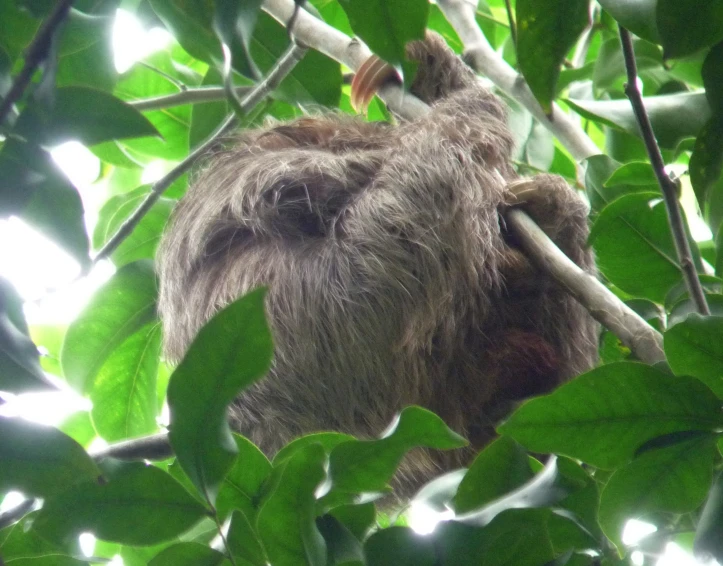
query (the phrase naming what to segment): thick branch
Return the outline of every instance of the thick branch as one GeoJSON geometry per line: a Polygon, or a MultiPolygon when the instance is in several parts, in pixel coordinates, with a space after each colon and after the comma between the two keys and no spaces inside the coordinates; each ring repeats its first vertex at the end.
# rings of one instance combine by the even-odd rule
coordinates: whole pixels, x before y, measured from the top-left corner
{"type": "Polygon", "coordinates": [[[627,74],[627,82],[625,86],[625,92],[630,101],[642,135],[651,164],[661,189],[667,210],[669,223],[674,240],[681,270],[690,295],[696,306],[697,311],[702,314],[710,314],[705,295],[695,268],[678,197],[678,188],[665,171],[665,166],[660,149],[655,138],[650,121],[644,106],[642,96],[637,84],[637,69],[631,37],[629,32],[620,25],[619,30],[627,74]]]}
{"type": "MultiPolygon", "coordinates": [[[[532,260],[552,274],[604,325],[612,330],[642,359],[649,361],[663,360],[661,335],[599,283],[572,263],[549,239],[523,211],[515,210],[507,222],[521,241],[527,242],[526,249],[532,260]]],[[[548,120],[522,79],[494,53],[474,21],[474,7],[462,0],[437,0],[463,41],[478,34],[488,51],[483,48],[476,51],[488,61],[483,67],[497,85],[511,93],[521,93],[522,98],[515,97],[528,107],[559,138],[578,159],[601,153],[599,149],[575,123],[558,108],[554,115],[556,120],[548,120]],[[493,73],[488,73],[487,63],[493,73]],[[477,32],[471,29],[472,23],[477,32]]],[[[353,69],[362,64],[370,54],[367,48],[300,9],[294,28],[294,35],[301,41],[353,69]]],[[[399,85],[389,84],[381,94],[396,114],[412,118],[429,110],[425,104],[408,94],[401,98],[399,85]]],[[[294,0],[264,0],[263,8],[284,25],[294,10],[294,0]]]]}
{"type": "Polygon", "coordinates": [[[495,52],[480,29],[475,19],[475,4],[466,0],[438,0],[438,4],[464,44],[467,57],[476,71],[488,77],[495,85],[522,105],[561,142],[576,160],[581,160],[594,155],[601,154],[600,150],[575,121],[555,104],[548,118],[522,77],[495,52]]]}
{"type": "Polygon", "coordinates": [[[20,72],[15,78],[11,87],[4,99],[0,100],[0,126],[6,118],[15,102],[20,99],[31,80],[33,75],[38,67],[47,57],[53,34],[66,17],[74,0],[59,0],[50,14],[43,23],[26,51],[24,64],[20,72]]]}
{"type": "MultiPolygon", "coordinates": [[[[131,233],[171,184],[194,166],[199,159],[225,135],[235,127],[237,121],[235,115],[231,115],[200,145],[194,149],[192,153],[165,176],[154,184],[149,194],[141,204],[121,226],[94,258],[94,262],[107,257],[115,251],[118,247],[131,233]]],[[[248,94],[241,103],[242,110],[247,113],[277,87],[304,55],[305,49],[293,43],[264,80],[259,83],[248,94]]]]}
{"type": "Polygon", "coordinates": [[[170,457],[174,454],[170,445],[167,432],[162,432],[148,436],[128,440],[115,443],[95,452],[91,453],[91,457],[97,461],[108,457],[124,460],[162,460],[170,457]]]}

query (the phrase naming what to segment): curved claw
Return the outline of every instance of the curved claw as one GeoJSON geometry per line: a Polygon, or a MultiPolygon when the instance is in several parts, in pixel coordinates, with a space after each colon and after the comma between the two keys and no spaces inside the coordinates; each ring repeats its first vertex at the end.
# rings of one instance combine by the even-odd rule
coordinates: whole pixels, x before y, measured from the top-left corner
{"type": "Polygon", "coordinates": [[[376,55],[372,55],[361,65],[354,76],[351,85],[351,93],[350,98],[351,104],[355,111],[360,112],[365,112],[369,104],[379,88],[390,78],[397,76],[396,70],[390,65],[376,55]]]}

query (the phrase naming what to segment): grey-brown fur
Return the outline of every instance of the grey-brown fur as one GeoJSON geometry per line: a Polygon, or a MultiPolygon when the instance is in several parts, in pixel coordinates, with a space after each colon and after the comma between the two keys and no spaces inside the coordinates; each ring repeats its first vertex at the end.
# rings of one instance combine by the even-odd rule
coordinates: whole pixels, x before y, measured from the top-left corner
{"type": "MultiPolygon", "coordinates": [[[[422,62],[411,91],[433,107],[430,113],[417,121],[393,127],[332,115],[247,132],[207,162],[175,211],[159,253],[161,287],[160,312],[163,320],[166,356],[179,361],[201,325],[221,307],[259,285],[269,285],[267,308],[275,339],[275,363],[270,375],[237,399],[231,415],[235,427],[270,455],[296,435],[321,430],[340,430],[364,437],[377,436],[403,406],[416,403],[437,412],[450,426],[480,446],[492,439],[492,428],[516,400],[544,391],[592,366],[597,356],[595,324],[585,311],[547,277],[537,272],[506,237],[500,213],[507,206],[520,202],[569,257],[587,270],[594,270],[592,255],[586,248],[586,206],[560,178],[544,174],[534,178],[534,189],[517,196],[506,187],[517,177],[509,165],[512,142],[500,101],[480,86],[471,72],[437,37],[411,45],[412,57],[422,62]]],[[[464,464],[470,452],[458,451],[446,454],[421,453],[407,462],[408,489],[435,472],[464,464]]]]}

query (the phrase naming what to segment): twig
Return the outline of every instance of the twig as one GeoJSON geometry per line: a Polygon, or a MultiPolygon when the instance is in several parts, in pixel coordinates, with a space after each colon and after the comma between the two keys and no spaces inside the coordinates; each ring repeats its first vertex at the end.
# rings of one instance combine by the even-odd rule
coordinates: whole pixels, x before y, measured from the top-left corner
{"type": "Polygon", "coordinates": [[[5,97],[0,103],[0,124],[2,124],[16,101],[21,97],[30,82],[35,71],[47,56],[53,34],[66,17],[74,0],[58,0],[53,10],[43,23],[26,51],[24,63],[20,73],[16,76],[10,89],[5,97]]]}
{"type": "MultiPolygon", "coordinates": [[[[508,220],[508,226],[512,227],[520,241],[526,242],[526,248],[532,259],[547,270],[567,288],[595,318],[612,330],[642,359],[649,361],[663,360],[661,335],[600,284],[570,261],[523,211],[515,210],[508,220]]],[[[600,153],[599,149],[570,118],[558,109],[555,121],[548,121],[523,80],[518,80],[516,73],[494,53],[475,23],[473,6],[463,0],[438,0],[438,4],[451,20],[463,41],[473,35],[472,24],[489,48],[489,68],[497,78],[512,81],[506,85],[516,92],[529,94],[531,107],[539,110],[536,114],[578,159],[600,153]]],[[[307,44],[355,70],[366,58],[369,50],[301,9],[295,27],[295,37],[307,44]]],[[[401,104],[391,109],[399,115],[410,117],[419,116],[430,110],[425,104],[408,94],[400,101],[394,89],[401,90],[397,84],[386,85],[382,94],[388,104],[401,104]]],[[[294,0],[264,0],[263,8],[283,25],[294,10],[294,0]]]]}
{"type": "Polygon", "coordinates": [[[637,69],[631,37],[629,32],[620,25],[619,30],[627,75],[627,82],[625,86],[625,93],[629,99],[638,123],[643,140],[653,169],[661,189],[667,210],[669,223],[675,244],[681,271],[683,275],[690,296],[693,300],[699,313],[707,316],[710,312],[703,289],[700,283],[692,257],[691,249],[686,235],[687,231],[685,227],[677,194],[678,190],[676,183],[669,177],[665,170],[665,165],[643,102],[642,96],[637,85],[637,69]]]}
{"type": "Polygon", "coordinates": [[[643,361],[651,364],[665,360],[662,335],[658,332],[636,313],[621,301],[597,279],[584,271],[568,258],[533,221],[526,213],[518,209],[510,209],[505,216],[506,225],[513,230],[516,237],[531,260],[545,272],[550,274],[569,291],[571,295],[587,309],[593,317],[610,330],[643,361]]]}
{"type": "Polygon", "coordinates": [[[162,460],[170,457],[174,454],[170,445],[167,432],[163,432],[143,437],[132,439],[112,444],[104,448],[91,453],[91,457],[96,461],[111,457],[122,460],[162,460]]]}
{"type": "MultiPolygon", "coordinates": [[[[121,226],[98,253],[94,259],[94,263],[109,256],[132,232],[145,215],[158,200],[165,190],[177,179],[193,167],[200,157],[204,155],[221,138],[234,128],[237,122],[236,116],[232,114],[201,144],[194,149],[192,153],[165,176],[153,185],[149,194],[141,204],[121,226]]],[[[241,103],[242,108],[246,113],[255,106],[272,91],[276,88],[300,60],[306,50],[293,43],[282,56],[267,76],[250,91],[241,103]]]]}
{"type": "Polygon", "coordinates": [[[508,65],[491,46],[480,29],[475,19],[474,5],[466,0],[438,0],[438,4],[464,44],[466,53],[475,71],[488,77],[495,85],[522,105],[561,142],[577,161],[602,152],[576,122],[554,103],[549,118],[545,113],[524,81],[513,68],[508,65]]]}
{"type": "MultiPolygon", "coordinates": [[[[177,93],[156,97],[127,102],[128,104],[137,110],[142,111],[146,111],[167,108],[181,105],[213,102],[225,100],[226,96],[224,87],[200,87],[185,90],[177,93]]],[[[237,95],[243,97],[254,88],[246,86],[240,86],[233,89],[237,95]]]]}
{"type": "Polygon", "coordinates": [[[509,24],[510,33],[512,40],[513,44],[517,49],[517,31],[516,24],[513,11],[510,0],[505,0],[505,5],[507,13],[509,24]]]}

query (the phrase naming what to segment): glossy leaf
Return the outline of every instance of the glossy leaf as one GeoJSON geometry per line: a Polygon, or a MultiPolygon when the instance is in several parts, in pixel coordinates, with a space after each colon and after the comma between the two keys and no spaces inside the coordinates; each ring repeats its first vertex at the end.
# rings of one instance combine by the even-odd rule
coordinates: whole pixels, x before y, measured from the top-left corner
{"type": "Polygon", "coordinates": [[[598,266],[603,274],[614,284],[631,295],[662,302],[670,289],[682,279],[664,205],[660,200],[660,194],[641,192],[620,197],[602,210],[591,230],[589,239],[596,252],[598,266]]]}
{"type": "Polygon", "coordinates": [[[683,2],[676,0],[657,0],[656,21],[666,58],[677,58],[692,54],[700,49],[714,45],[723,38],[723,4],[717,1],[701,0],[687,0],[683,2]]]}
{"type": "Polygon", "coordinates": [[[626,522],[632,515],[643,520],[657,512],[669,512],[679,514],[695,510],[703,501],[712,481],[716,437],[711,434],[699,434],[690,439],[661,448],[647,451],[613,474],[602,491],[599,514],[600,523],[605,534],[623,551],[622,534],[626,522]]]}
{"type": "MultiPolygon", "coordinates": [[[[644,104],[657,140],[662,148],[674,149],[683,138],[696,136],[711,114],[704,93],[698,92],[645,97],[644,104]]],[[[624,99],[599,101],[570,99],[568,101],[572,108],[586,118],[620,129],[635,136],[639,135],[638,124],[628,100],[624,99]]]]}
{"type": "Polygon", "coordinates": [[[157,293],[155,275],[151,263],[137,262],[123,267],[104,285],[95,294],[88,305],[68,329],[61,353],[61,362],[64,374],[70,383],[79,391],[91,391],[95,377],[112,352],[134,333],[155,319],[155,309],[157,293]]]}
{"type": "MultiPolygon", "coordinates": [[[[110,256],[114,264],[119,267],[140,259],[153,259],[162,234],[175,203],[172,199],[160,197],[129,235],[110,256]]],[[[150,193],[149,188],[145,186],[108,199],[100,210],[98,219],[93,236],[93,247],[99,249],[115,234],[123,223],[140,205],[150,193]]]]}
{"type": "Polygon", "coordinates": [[[628,0],[599,0],[600,5],[615,18],[616,21],[636,35],[654,43],[659,43],[659,39],[656,20],[656,7],[658,0],[637,0],[635,3],[628,0]]]}
{"type": "Polygon", "coordinates": [[[34,524],[34,529],[43,536],[52,541],[62,542],[85,532],[91,532],[100,539],[131,545],[151,545],[172,539],[188,529],[206,514],[204,507],[194,499],[170,476],[158,468],[140,463],[126,464],[107,484],[88,483],[79,485],[46,502],[34,524]]]}
{"type": "Polygon", "coordinates": [[[229,529],[227,535],[227,542],[229,551],[234,558],[241,559],[246,563],[256,566],[265,566],[269,563],[264,550],[254,528],[247,517],[243,512],[237,510],[232,513],[229,529]]]}
{"type": "Polygon", "coordinates": [[[464,513],[480,507],[512,491],[528,481],[533,477],[526,451],[510,438],[503,436],[486,447],[475,459],[461,483],[453,500],[453,507],[457,514],[464,513]]]}
{"type": "Polygon", "coordinates": [[[0,454],[2,458],[0,469],[0,494],[15,489],[28,496],[49,497],[62,491],[77,483],[94,481],[99,477],[100,473],[94,462],[79,444],[53,427],[42,426],[19,419],[0,417],[0,454]]]}
{"type": "Polygon", "coordinates": [[[179,542],[163,550],[148,562],[148,566],[219,566],[225,559],[224,554],[207,546],[194,542],[179,542]]]}
{"type": "Polygon", "coordinates": [[[330,455],[329,474],[334,488],[349,492],[367,492],[384,491],[405,453],[419,446],[445,450],[462,447],[466,444],[465,440],[446,426],[438,416],[420,407],[412,406],[404,409],[400,415],[395,427],[387,436],[378,440],[366,441],[358,440],[341,443],[332,450],[330,455]]]}
{"type": "Polygon", "coordinates": [[[93,406],[91,413],[94,425],[100,437],[109,442],[146,435],[158,430],[157,421],[156,379],[159,368],[159,358],[161,350],[161,336],[159,323],[154,321],[139,329],[113,350],[103,364],[97,374],[90,395],[93,406]]]}
{"type": "Polygon", "coordinates": [[[220,485],[233,463],[237,450],[226,417],[226,408],[241,391],[265,375],[271,365],[272,343],[264,312],[264,290],[256,290],[239,299],[219,312],[201,329],[171,378],[167,395],[171,418],[170,442],[180,464],[198,490],[211,501],[215,499],[220,485]]]}
{"type": "Polygon", "coordinates": [[[268,555],[269,562],[277,566],[295,566],[301,564],[312,566],[326,566],[326,545],[315,523],[315,491],[325,476],[324,467],[327,458],[324,449],[319,445],[310,445],[298,451],[282,464],[283,469],[274,490],[265,502],[259,513],[257,523],[258,531],[268,555]]]}
{"type": "MultiPolygon", "coordinates": [[[[405,527],[392,526],[378,531],[367,540],[364,546],[367,563],[382,566],[433,566],[438,563],[435,556],[434,542],[431,538],[416,534],[412,529],[405,527]]],[[[461,565],[465,562],[456,562],[461,565]]]]}
{"type": "Polygon", "coordinates": [[[639,446],[653,438],[674,432],[695,431],[713,431],[721,426],[720,401],[707,387],[694,378],[670,376],[651,367],[636,363],[619,362],[596,368],[559,388],[552,394],[531,400],[522,405],[498,430],[508,435],[535,452],[564,454],[602,468],[612,468],[630,461],[639,446]]]}
{"type": "Polygon", "coordinates": [[[704,317],[696,314],[690,314],[684,321],[672,327],[665,334],[665,343],[666,359],[675,373],[679,375],[691,375],[701,380],[717,394],[719,398],[723,398],[723,343],[720,338],[723,334],[723,318],[715,316],[704,317]]]}
{"type": "Polygon", "coordinates": [[[556,85],[562,63],[568,51],[574,44],[577,38],[587,25],[589,20],[587,0],[517,0],[516,7],[517,31],[517,59],[519,67],[529,86],[545,112],[549,114],[552,110],[552,102],[555,95],[556,85]],[[555,37],[555,41],[546,41],[550,36],[555,37]]]}

